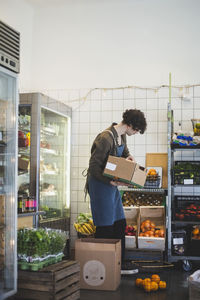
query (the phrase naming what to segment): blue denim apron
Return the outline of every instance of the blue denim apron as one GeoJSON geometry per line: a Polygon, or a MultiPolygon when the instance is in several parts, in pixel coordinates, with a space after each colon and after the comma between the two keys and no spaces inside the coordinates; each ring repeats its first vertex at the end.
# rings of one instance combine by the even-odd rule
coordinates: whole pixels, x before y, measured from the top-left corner
{"type": "MultiPolygon", "coordinates": [[[[115,221],[125,219],[124,213],[121,196],[119,191],[117,187],[110,184],[107,184],[94,178],[95,177],[90,176],[88,181],[89,187],[89,192],[90,198],[91,208],[93,219],[95,226],[106,226],[113,225],[115,221]]],[[[117,157],[121,157],[124,149],[124,145],[122,145],[117,147],[117,157]]]]}

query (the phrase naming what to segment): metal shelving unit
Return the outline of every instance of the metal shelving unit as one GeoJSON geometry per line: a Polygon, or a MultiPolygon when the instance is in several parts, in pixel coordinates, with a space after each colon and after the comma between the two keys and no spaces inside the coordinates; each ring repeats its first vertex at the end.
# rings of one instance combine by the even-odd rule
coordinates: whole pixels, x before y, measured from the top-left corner
{"type": "Polygon", "coordinates": [[[121,191],[130,191],[139,192],[143,193],[141,192],[157,193],[165,193],[166,191],[165,189],[161,188],[137,188],[121,187],[121,185],[118,189],[121,191]]]}
{"type": "MultiPolygon", "coordinates": [[[[175,154],[178,150],[180,152],[195,151],[200,149],[200,145],[194,146],[183,146],[172,144],[173,124],[173,112],[171,108],[171,102],[168,105],[168,194],[167,213],[166,224],[168,231],[168,249],[167,253],[169,262],[173,262],[182,261],[183,263],[183,270],[187,271],[191,270],[192,266],[191,261],[200,260],[200,256],[190,255],[190,252],[183,253],[183,255],[175,255],[172,250],[173,245],[172,244],[172,236],[173,230],[178,229],[187,229],[188,227],[192,227],[192,225],[200,225],[200,220],[175,220],[172,214],[174,209],[175,209],[174,204],[175,196],[177,188],[181,189],[181,196],[188,196],[188,191],[187,194],[184,190],[185,187],[190,187],[194,188],[198,185],[190,185],[186,184],[182,185],[178,184],[173,184],[172,177],[172,167],[174,164],[175,158],[175,154]]],[[[195,195],[195,191],[193,191],[193,195],[195,195]]],[[[182,152],[181,155],[182,158],[182,152]]]]}

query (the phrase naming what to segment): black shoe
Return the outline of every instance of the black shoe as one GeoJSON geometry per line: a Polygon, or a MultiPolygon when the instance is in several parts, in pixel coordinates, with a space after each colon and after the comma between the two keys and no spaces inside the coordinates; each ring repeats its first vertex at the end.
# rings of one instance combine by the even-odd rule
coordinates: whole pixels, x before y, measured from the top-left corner
{"type": "Polygon", "coordinates": [[[133,263],[128,261],[129,262],[126,262],[122,263],[121,271],[121,275],[126,275],[137,274],[139,271],[138,267],[134,264],[133,263]]]}

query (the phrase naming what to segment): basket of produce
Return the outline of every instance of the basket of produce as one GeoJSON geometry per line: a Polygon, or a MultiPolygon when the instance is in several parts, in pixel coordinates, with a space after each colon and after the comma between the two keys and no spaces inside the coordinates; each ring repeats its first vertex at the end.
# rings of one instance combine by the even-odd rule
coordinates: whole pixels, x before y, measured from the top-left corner
{"type": "Polygon", "coordinates": [[[173,184],[184,185],[199,185],[200,183],[200,171],[199,173],[200,165],[200,161],[175,161],[175,164],[173,168],[173,184]]]}
{"type": "Polygon", "coordinates": [[[147,174],[146,181],[144,186],[147,188],[159,188],[161,187],[162,179],[162,168],[160,167],[151,167],[147,168],[148,173],[147,174]]]}
{"type": "Polygon", "coordinates": [[[93,237],[96,231],[96,227],[95,227],[92,219],[92,215],[88,213],[80,213],[77,218],[77,220],[74,224],[74,228],[76,229],[78,237],[80,238],[85,237],[93,237]]]}
{"type": "Polygon", "coordinates": [[[184,196],[175,196],[174,207],[174,220],[179,221],[200,221],[200,196],[187,195],[184,196]]]}

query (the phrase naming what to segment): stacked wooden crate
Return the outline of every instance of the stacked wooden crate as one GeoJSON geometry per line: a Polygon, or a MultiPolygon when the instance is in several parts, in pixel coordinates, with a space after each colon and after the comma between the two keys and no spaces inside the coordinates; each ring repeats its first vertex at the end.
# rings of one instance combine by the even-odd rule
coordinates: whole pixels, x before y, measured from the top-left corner
{"type": "Polygon", "coordinates": [[[80,299],[80,265],[76,261],[68,260],[63,260],[63,261],[53,265],[44,268],[36,272],[28,271],[23,271],[19,270],[18,275],[18,290],[15,299],[26,299],[32,300],[36,299],[49,300],[59,300],[63,299],[68,300],[73,300],[80,299]]]}

